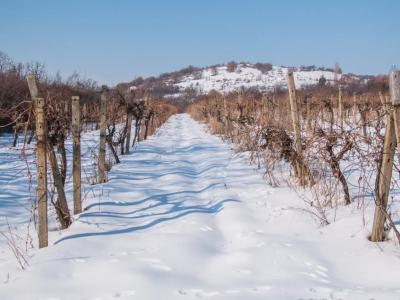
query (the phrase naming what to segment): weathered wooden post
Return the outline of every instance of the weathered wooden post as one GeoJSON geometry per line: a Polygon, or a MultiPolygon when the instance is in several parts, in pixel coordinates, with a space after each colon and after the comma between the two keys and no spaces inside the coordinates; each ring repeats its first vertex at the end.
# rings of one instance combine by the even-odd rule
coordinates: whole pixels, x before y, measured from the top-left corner
{"type": "Polygon", "coordinates": [[[125,154],[129,154],[129,152],[131,137],[132,122],[133,116],[133,107],[132,103],[133,99],[132,91],[131,90],[127,96],[127,114],[126,127],[127,131],[126,135],[125,154]]]}
{"type": "Polygon", "coordinates": [[[144,117],[145,123],[144,121],[145,128],[144,135],[143,139],[146,140],[148,136],[148,132],[150,119],[151,116],[150,115],[151,112],[150,101],[151,100],[149,95],[147,95],[145,99],[144,117]]]}
{"type": "Polygon", "coordinates": [[[72,121],[73,150],[73,166],[72,170],[73,172],[73,194],[74,214],[78,214],[82,212],[81,191],[81,157],[80,134],[80,101],[79,96],[73,96],[71,105],[72,121]]]}
{"type": "MultiPolygon", "coordinates": [[[[379,176],[379,184],[376,199],[376,203],[372,233],[370,239],[374,242],[382,241],[384,238],[384,226],[386,219],[388,200],[393,167],[393,161],[397,142],[396,139],[396,131],[400,113],[400,70],[391,71],[389,78],[391,100],[394,108],[388,112],[387,119],[384,141],[384,144],[381,167],[377,176],[379,176]]],[[[397,135],[397,140],[399,140],[399,135],[397,135]]]]}
{"type": "Polygon", "coordinates": [[[38,91],[34,75],[29,75],[27,78],[28,85],[34,106],[36,118],[36,155],[37,177],[37,186],[36,190],[37,200],[38,226],[38,232],[39,248],[48,247],[48,226],[47,203],[47,158],[46,154],[47,140],[46,124],[44,115],[45,101],[43,98],[38,98],[38,91]]]}
{"type": "Polygon", "coordinates": [[[107,120],[106,116],[107,112],[107,89],[103,87],[103,90],[101,94],[100,107],[100,139],[99,144],[98,167],[98,183],[103,183],[106,181],[105,172],[106,144],[106,130],[107,120]]]}
{"type": "Polygon", "coordinates": [[[289,95],[289,99],[291,112],[293,129],[295,138],[295,145],[297,157],[296,160],[296,176],[298,177],[301,186],[304,186],[305,184],[304,172],[302,164],[302,151],[301,136],[299,118],[298,113],[296,93],[293,72],[289,71],[287,75],[287,80],[289,95]]]}
{"type": "Polygon", "coordinates": [[[18,114],[18,112],[15,112],[14,116],[13,114],[13,118],[15,121],[15,125],[13,127],[14,131],[13,146],[14,147],[18,146],[17,145],[18,140],[19,132],[21,126],[20,122],[20,118],[18,114]]]}
{"type": "Polygon", "coordinates": [[[367,101],[362,101],[361,94],[360,97],[359,110],[361,122],[361,128],[362,134],[366,142],[367,140],[368,142],[367,125],[367,120],[369,108],[368,101],[368,99],[365,100],[367,101]]]}
{"type": "Polygon", "coordinates": [[[382,107],[385,107],[385,101],[383,95],[381,91],[379,91],[379,97],[382,107]]]}
{"type": "Polygon", "coordinates": [[[310,131],[312,130],[311,117],[311,104],[312,96],[307,96],[306,99],[306,118],[307,118],[306,122],[307,126],[307,130],[310,131]]]}
{"type": "Polygon", "coordinates": [[[65,101],[64,106],[64,112],[67,116],[69,112],[69,102],[67,101],[65,101]]]}
{"type": "Polygon", "coordinates": [[[266,100],[267,96],[264,94],[263,93],[261,100],[261,118],[263,121],[266,115],[266,100]]]}
{"type": "Polygon", "coordinates": [[[84,131],[88,130],[87,129],[87,104],[85,103],[83,104],[82,113],[82,128],[84,123],[85,128],[84,131]]]}
{"type": "Polygon", "coordinates": [[[338,105],[339,122],[340,130],[343,131],[344,129],[344,117],[343,106],[342,89],[340,85],[339,87],[338,105]]]}
{"type": "Polygon", "coordinates": [[[395,70],[397,71],[392,71],[390,77],[390,94],[392,99],[392,103],[394,108],[393,111],[393,115],[395,127],[396,139],[397,146],[400,146],[400,70],[395,70]]]}
{"type": "Polygon", "coordinates": [[[357,112],[358,110],[357,105],[356,94],[354,91],[353,96],[353,121],[355,126],[357,122],[357,112]]]}
{"type": "Polygon", "coordinates": [[[28,75],[27,77],[27,81],[31,97],[32,101],[36,102],[35,101],[35,100],[38,96],[38,91],[36,83],[35,76],[33,75],[28,75]]]}
{"type": "Polygon", "coordinates": [[[47,204],[47,162],[46,149],[47,145],[45,115],[44,111],[45,105],[45,100],[42,98],[35,98],[34,101],[35,105],[36,117],[36,137],[37,141],[36,145],[37,175],[37,187],[36,191],[37,195],[38,227],[39,248],[48,247],[48,227],[47,204]]]}
{"type": "Polygon", "coordinates": [[[227,108],[226,97],[223,97],[223,114],[224,130],[226,134],[227,132],[228,119],[227,112],[227,108]]]}

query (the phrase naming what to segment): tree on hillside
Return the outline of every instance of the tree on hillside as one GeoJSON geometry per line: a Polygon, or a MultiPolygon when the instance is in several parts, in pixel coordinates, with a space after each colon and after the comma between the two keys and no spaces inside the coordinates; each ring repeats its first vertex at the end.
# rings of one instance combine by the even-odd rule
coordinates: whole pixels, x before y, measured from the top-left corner
{"type": "Polygon", "coordinates": [[[322,87],[326,86],[326,82],[327,82],[326,78],[323,76],[321,76],[318,82],[318,86],[322,87]]]}
{"type": "Polygon", "coordinates": [[[227,71],[233,73],[231,72],[235,72],[237,68],[238,64],[236,62],[232,61],[230,62],[228,62],[227,67],[227,71]]]}
{"type": "Polygon", "coordinates": [[[211,76],[214,76],[218,74],[217,66],[213,65],[215,66],[211,66],[210,68],[211,72],[211,76]]]}
{"type": "Polygon", "coordinates": [[[272,65],[271,63],[257,63],[253,66],[260,71],[265,74],[266,73],[269,71],[271,71],[273,66],[272,65]]]}

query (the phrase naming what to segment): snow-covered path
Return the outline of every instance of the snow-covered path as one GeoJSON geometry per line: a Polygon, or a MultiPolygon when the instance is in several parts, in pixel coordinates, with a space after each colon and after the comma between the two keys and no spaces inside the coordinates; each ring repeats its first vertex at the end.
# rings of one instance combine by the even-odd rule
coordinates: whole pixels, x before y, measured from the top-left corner
{"type": "Polygon", "coordinates": [[[293,208],[301,205],[301,201],[295,193],[287,189],[268,186],[262,176],[240,156],[235,156],[228,145],[206,132],[205,128],[184,114],[174,116],[150,139],[141,143],[133,154],[124,156],[120,165],[114,167],[106,184],[93,187],[84,203],[86,209],[68,230],[61,233],[53,232],[50,237],[53,245],[36,252],[27,271],[11,271],[8,279],[0,283],[0,299],[66,299],[196,299],[200,298],[229,299],[400,299],[399,271],[400,267],[399,253],[389,246],[381,250],[367,241],[359,225],[354,229],[354,219],[347,219],[324,228],[319,228],[309,215],[293,208]]]}

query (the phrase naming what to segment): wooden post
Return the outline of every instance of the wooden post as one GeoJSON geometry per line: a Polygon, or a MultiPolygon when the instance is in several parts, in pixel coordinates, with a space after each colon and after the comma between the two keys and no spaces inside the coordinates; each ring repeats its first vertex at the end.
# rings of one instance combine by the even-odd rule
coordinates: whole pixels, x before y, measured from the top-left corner
{"type": "Polygon", "coordinates": [[[353,116],[354,126],[356,125],[357,121],[357,111],[358,111],[356,98],[356,94],[354,91],[353,96],[353,116]]]}
{"type": "MultiPolygon", "coordinates": [[[[38,96],[38,91],[34,75],[29,75],[26,77],[30,93],[30,95],[34,106],[35,100],[38,96]]],[[[31,134],[27,142],[29,144],[30,144],[33,138],[35,130],[32,128],[31,134]]]]}
{"type": "Polygon", "coordinates": [[[267,96],[264,94],[263,93],[261,100],[261,120],[264,120],[266,113],[266,100],[267,96]]]}
{"type": "Polygon", "coordinates": [[[223,97],[223,116],[224,128],[225,132],[227,132],[228,118],[227,112],[227,108],[226,97],[223,97]]]}
{"type": "Polygon", "coordinates": [[[304,171],[301,163],[302,157],[302,153],[301,136],[299,120],[297,104],[296,92],[295,87],[293,72],[289,71],[287,75],[287,80],[289,95],[289,99],[291,112],[293,129],[295,138],[295,147],[297,156],[296,163],[296,174],[300,182],[300,185],[303,186],[305,185],[304,171]]]}
{"type": "Polygon", "coordinates": [[[79,96],[73,96],[71,105],[72,121],[73,148],[73,166],[72,170],[73,172],[73,194],[74,214],[78,214],[82,212],[81,193],[81,157],[80,134],[80,101],[79,96]]]}
{"type": "Polygon", "coordinates": [[[364,138],[367,142],[368,139],[367,128],[367,120],[369,107],[368,106],[368,101],[362,101],[361,94],[359,100],[359,110],[361,122],[361,126],[362,134],[364,138]]]}
{"type": "Polygon", "coordinates": [[[84,129],[85,127],[84,131],[87,131],[87,104],[85,103],[83,104],[82,115],[82,127],[85,126],[84,129]]]}
{"type": "Polygon", "coordinates": [[[400,144],[400,70],[397,70],[390,73],[390,93],[392,102],[394,109],[394,120],[396,136],[397,145],[399,146],[400,144]]]}
{"type": "Polygon", "coordinates": [[[341,132],[342,131],[344,130],[344,120],[343,105],[342,92],[342,88],[339,86],[338,107],[339,121],[339,123],[341,132]]]}
{"type": "Polygon", "coordinates": [[[311,102],[312,98],[313,97],[310,96],[306,97],[306,110],[307,126],[307,130],[310,131],[311,131],[312,127],[311,120],[311,102]]]}
{"type": "Polygon", "coordinates": [[[67,101],[65,101],[64,108],[64,112],[67,116],[69,112],[69,102],[67,101]]]}
{"type": "Polygon", "coordinates": [[[105,167],[106,145],[106,130],[107,120],[106,116],[107,110],[107,92],[104,88],[102,94],[101,92],[100,109],[100,139],[99,144],[98,167],[98,183],[103,183],[106,181],[105,172],[105,167]]]}
{"type": "Polygon", "coordinates": [[[376,199],[376,203],[372,232],[370,240],[375,242],[384,240],[384,226],[386,219],[386,212],[393,167],[393,161],[397,142],[396,139],[396,131],[397,123],[396,116],[398,116],[400,112],[400,70],[391,71],[389,81],[391,98],[394,108],[393,110],[388,113],[385,133],[384,144],[381,167],[377,176],[379,176],[379,184],[376,199]]]}
{"type": "Polygon", "coordinates": [[[127,109],[127,115],[126,126],[127,131],[126,135],[125,154],[129,154],[130,143],[131,139],[131,131],[132,125],[133,111],[132,100],[133,100],[131,95],[129,95],[127,109]]]}
{"type": "MultiPolygon", "coordinates": [[[[37,174],[37,187],[36,191],[37,195],[38,228],[39,248],[48,247],[48,227],[47,204],[47,160],[46,155],[47,139],[45,118],[44,115],[45,100],[42,98],[36,98],[34,99],[36,115],[36,137],[37,141],[36,148],[37,174]]],[[[34,88],[31,93],[31,94],[35,94],[34,88]]]]}
{"type": "Polygon", "coordinates": [[[27,75],[27,81],[31,97],[34,105],[36,118],[36,154],[37,176],[37,189],[36,187],[37,201],[38,227],[38,232],[39,248],[48,247],[48,223],[47,200],[47,158],[46,154],[47,140],[46,124],[44,114],[45,100],[42,98],[38,98],[38,91],[34,75],[27,75]]]}
{"type": "Polygon", "coordinates": [[[18,146],[17,145],[19,132],[21,126],[20,125],[20,118],[18,117],[18,113],[16,112],[13,117],[13,118],[15,121],[15,125],[13,127],[14,131],[13,146],[14,147],[18,146]]]}
{"type": "Polygon", "coordinates": [[[151,110],[150,103],[150,98],[148,94],[145,99],[144,120],[145,118],[144,126],[145,124],[144,140],[146,140],[148,136],[148,132],[150,117],[151,110]]]}
{"type": "Polygon", "coordinates": [[[243,93],[241,90],[238,95],[238,104],[240,104],[241,105],[243,101],[243,93]]]}
{"type": "Polygon", "coordinates": [[[383,95],[381,91],[379,91],[379,96],[382,107],[385,107],[385,101],[383,95]]]}
{"type": "Polygon", "coordinates": [[[32,101],[36,102],[35,101],[35,100],[38,96],[38,91],[36,83],[35,76],[33,75],[28,75],[27,78],[28,85],[32,101]]]}

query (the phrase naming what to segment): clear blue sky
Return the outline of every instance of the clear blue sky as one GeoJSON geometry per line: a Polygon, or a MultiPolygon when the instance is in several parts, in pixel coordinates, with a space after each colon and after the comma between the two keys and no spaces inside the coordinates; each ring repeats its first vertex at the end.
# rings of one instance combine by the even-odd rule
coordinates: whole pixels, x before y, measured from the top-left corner
{"type": "Polygon", "coordinates": [[[202,66],[230,61],[270,62],[277,65],[303,65],[332,66],[338,61],[344,71],[365,74],[386,73],[392,64],[400,65],[400,0],[281,0],[277,1],[259,0],[107,0],[0,0],[0,50],[6,53],[17,61],[43,61],[52,74],[60,70],[64,76],[76,70],[86,76],[102,83],[112,84],[133,79],[137,76],[149,76],[191,65],[202,66]]]}

